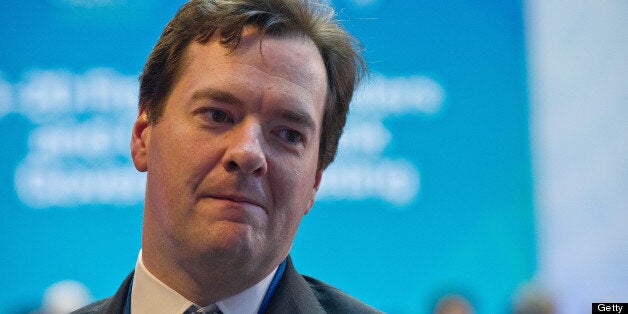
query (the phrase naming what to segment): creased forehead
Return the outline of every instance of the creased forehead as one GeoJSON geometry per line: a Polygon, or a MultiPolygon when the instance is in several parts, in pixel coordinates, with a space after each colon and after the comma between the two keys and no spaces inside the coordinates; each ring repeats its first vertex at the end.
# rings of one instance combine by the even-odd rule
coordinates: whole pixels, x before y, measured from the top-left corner
{"type": "Polygon", "coordinates": [[[264,33],[260,28],[253,24],[244,28],[236,47],[226,47],[221,43],[222,37],[218,31],[205,42],[195,42],[187,46],[184,56],[184,68],[189,66],[191,47],[197,45],[209,45],[219,43],[221,45],[215,45],[216,49],[225,48],[225,55],[237,58],[244,58],[248,61],[257,60],[257,67],[261,69],[270,64],[281,72],[289,73],[291,77],[298,78],[298,85],[312,92],[313,86],[328,89],[327,70],[321,54],[314,41],[305,35],[295,32],[291,33],[275,34],[264,33]],[[285,45],[289,42],[297,42],[299,45],[285,45]]]}

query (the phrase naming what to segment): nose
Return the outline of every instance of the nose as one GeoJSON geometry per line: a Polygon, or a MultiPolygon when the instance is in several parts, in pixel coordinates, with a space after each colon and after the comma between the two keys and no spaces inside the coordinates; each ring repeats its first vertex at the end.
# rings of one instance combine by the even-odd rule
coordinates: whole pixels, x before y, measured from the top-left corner
{"type": "Polygon", "coordinates": [[[222,163],[224,168],[229,172],[240,172],[248,174],[252,174],[261,176],[265,174],[268,166],[264,149],[262,145],[264,141],[261,126],[255,122],[249,121],[242,121],[233,128],[231,133],[227,139],[227,148],[223,157],[222,163]]]}

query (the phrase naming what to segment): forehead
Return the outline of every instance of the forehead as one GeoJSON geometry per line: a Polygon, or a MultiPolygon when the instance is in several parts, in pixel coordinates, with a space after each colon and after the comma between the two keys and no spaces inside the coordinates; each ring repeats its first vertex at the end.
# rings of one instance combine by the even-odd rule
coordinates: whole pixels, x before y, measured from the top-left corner
{"type": "Polygon", "coordinates": [[[238,64],[248,66],[284,79],[312,92],[319,89],[323,84],[326,95],[327,85],[327,71],[323,60],[318,48],[310,38],[295,32],[278,35],[260,32],[256,26],[246,26],[243,30],[241,38],[235,48],[228,47],[220,43],[220,30],[216,31],[212,37],[205,43],[193,42],[186,48],[183,58],[180,74],[184,73],[191,67],[202,65],[209,69],[216,70],[212,67],[227,67],[238,64]]]}

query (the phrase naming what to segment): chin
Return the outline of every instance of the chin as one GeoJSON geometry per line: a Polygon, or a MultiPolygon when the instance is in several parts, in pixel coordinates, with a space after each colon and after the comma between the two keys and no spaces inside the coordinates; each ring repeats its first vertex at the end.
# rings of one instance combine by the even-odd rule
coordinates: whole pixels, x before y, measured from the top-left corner
{"type": "Polygon", "coordinates": [[[240,260],[243,258],[255,258],[255,252],[263,247],[263,237],[255,233],[252,227],[246,224],[226,221],[228,222],[220,222],[213,225],[209,235],[205,237],[202,242],[206,243],[205,251],[210,255],[217,258],[227,258],[235,260],[240,260]]]}

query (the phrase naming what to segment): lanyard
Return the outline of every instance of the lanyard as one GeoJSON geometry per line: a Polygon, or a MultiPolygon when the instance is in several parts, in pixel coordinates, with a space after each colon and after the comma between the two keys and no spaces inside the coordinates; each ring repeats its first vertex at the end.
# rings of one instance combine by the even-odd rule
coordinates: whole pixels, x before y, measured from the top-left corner
{"type": "Polygon", "coordinates": [[[131,280],[127,294],[125,303],[124,314],[130,314],[131,312],[130,308],[131,306],[131,293],[134,281],[134,276],[131,280]]]}
{"type": "MultiPolygon", "coordinates": [[[[278,267],[276,272],[265,294],[257,314],[263,314],[266,310],[282,276],[286,266],[286,261],[285,258],[278,267]]],[[[124,314],[131,314],[130,306],[131,308],[131,294],[133,283],[133,279],[132,277],[126,298],[124,312],[124,314]]]]}
{"type": "Polygon", "coordinates": [[[275,291],[278,285],[286,266],[286,259],[284,259],[282,263],[279,265],[277,270],[269,286],[265,295],[258,311],[258,314],[263,314],[266,310],[275,291]]]}

